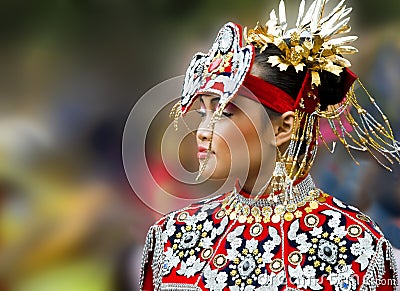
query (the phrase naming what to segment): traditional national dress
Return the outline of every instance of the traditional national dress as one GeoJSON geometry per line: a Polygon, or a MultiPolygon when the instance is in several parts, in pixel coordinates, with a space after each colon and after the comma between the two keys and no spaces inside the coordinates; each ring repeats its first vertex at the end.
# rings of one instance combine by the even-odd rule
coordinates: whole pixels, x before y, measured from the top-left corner
{"type": "Polygon", "coordinates": [[[357,36],[339,36],[350,31],[347,16],[351,11],[342,1],[323,17],[326,1],[315,0],[306,12],[305,1],[301,2],[295,28],[287,30],[284,0],[280,0],[279,17],[272,11],[268,22],[246,32],[246,45],[242,47],[242,31],[240,26],[230,22],[223,26],[209,52],[195,54],[185,75],[181,99],[173,109],[173,116],[178,118],[184,115],[199,94],[214,94],[220,98],[210,123],[210,130],[218,121],[225,107],[237,94],[258,100],[265,106],[279,113],[294,112],[294,129],[287,149],[277,162],[270,182],[273,188],[268,197],[257,199],[242,191],[237,182],[233,191],[168,214],[149,229],[144,249],[141,277],[141,290],[173,291],[208,290],[212,291],[329,290],[393,290],[397,284],[397,274],[392,248],[375,223],[355,207],[347,205],[317,188],[308,174],[317,152],[318,138],[323,136],[319,127],[319,118],[326,118],[334,134],[350,154],[350,149],[370,152],[383,166],[377,154],[391,162],[400,160],[400,149],[387,119],[371,96],[370,100],[381,115],[383,122],[379,122],[357,102],[353,83],[359,78],[348,69],[350,62],[341,55],[356,53],[356,49],[349,45],[357,36]],[[268,57],[268,63],[283,72],[291,66],[297,71],[306,70],[303,82],[297,96],[289,96],[286,92],[266,81],[250,74],[257,48],[259,53],[274,44],[283,54],[268,57]],[[319,93],[322,70],[341,77],[344,95],[337,106],[323,108],[319,93]],[[246,96],[245,87],[255,96],[246,96]]]}

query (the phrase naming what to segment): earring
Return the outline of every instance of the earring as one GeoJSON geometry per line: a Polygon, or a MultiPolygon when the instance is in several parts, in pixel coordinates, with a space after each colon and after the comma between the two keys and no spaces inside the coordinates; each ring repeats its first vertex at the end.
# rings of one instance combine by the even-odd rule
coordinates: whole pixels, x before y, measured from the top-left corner
{"type": "Polygon", "coordinates": [[[283,159],[278,147],[277,148],[277,159],[275,167],[272,175],[271,182],[271,186],[272,190],[268,198],[269,201],[278,202],[278,196],[274,194],[276,193],[284,193],[286,189],[287,181],[288,176],[286,168],[286,164],[283,159]]]}

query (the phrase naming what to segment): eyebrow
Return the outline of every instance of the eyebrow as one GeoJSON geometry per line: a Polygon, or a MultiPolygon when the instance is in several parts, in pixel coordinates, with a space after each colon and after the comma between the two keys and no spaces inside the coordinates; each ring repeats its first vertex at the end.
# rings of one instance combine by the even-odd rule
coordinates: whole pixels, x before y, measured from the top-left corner
{"type": "MultiPolygon", "coordinates": [[[[220,98],[221,97],[215,97],[211,99],[210,103],[212,104],[216,102],[219,102],[220,98]]],[[[200,102],[204,104],[204,101],[201,95],[199,98],[200,102]]]]}

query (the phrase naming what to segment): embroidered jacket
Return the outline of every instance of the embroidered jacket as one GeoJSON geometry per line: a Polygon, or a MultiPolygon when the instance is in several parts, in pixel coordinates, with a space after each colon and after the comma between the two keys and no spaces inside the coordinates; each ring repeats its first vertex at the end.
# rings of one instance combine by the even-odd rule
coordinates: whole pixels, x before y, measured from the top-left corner
{"type": "Polygon", "coordinates": [[[315,187],[309,176],[296,186],[299,193],[295,202],[285,206],[277,202],[271,202],[266,199],[252,200],[247,194],[236,189],[230,193],[192,205],[165,216],[150,228],[146,240],[143,255],[140,285],[140,290],[178,291],[203,290],[217,291],[328,290],[395,290],[397,283],[397,272],[391,245],[384,237],[378,226],[368,217],[360,212],[357,208],[345,204],[315,187]]]}

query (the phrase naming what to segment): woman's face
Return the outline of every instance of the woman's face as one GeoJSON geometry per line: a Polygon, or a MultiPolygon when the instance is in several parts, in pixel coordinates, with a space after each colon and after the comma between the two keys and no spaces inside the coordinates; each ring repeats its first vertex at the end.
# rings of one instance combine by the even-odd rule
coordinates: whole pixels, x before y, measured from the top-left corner
{"type": "Polygon", "coordinates": [[[211,119],[219,101],[219,97],[208,95],[203,95],[199,97],[200,107],[197,111],[201,115],[201,120],[197,132],[198,157],[200,164],[200,168],[207,158],[209,153],[209,159],[206,163],[203,176],[209,177],[213,179],[225,179],[229,177],[244,179],[253,179],[263,172],[259,168],[267,162],[267,166],[271,172],[271,161],[274,165],[275,159],[275,149],[274,145],[275,141],[271,124],[265,111],[259,103],[246,97],[238,96],[226,106],[220,119],[215,124],[213,135],[212,130],[209,125],[211,119]],[[208,149],[212,138],[211,151],[208,153],[208,149]]]}

